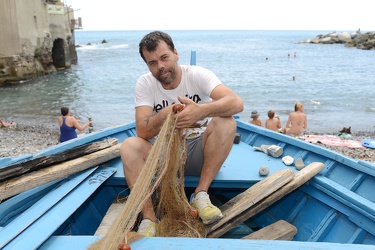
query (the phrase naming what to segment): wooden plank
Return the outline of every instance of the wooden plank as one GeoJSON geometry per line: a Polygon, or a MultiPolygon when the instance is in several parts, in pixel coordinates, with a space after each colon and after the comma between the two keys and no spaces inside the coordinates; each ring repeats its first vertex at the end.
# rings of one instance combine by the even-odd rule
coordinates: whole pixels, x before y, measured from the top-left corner
{"type": "Polygon", "coordinates": [[[5,226],[1,233],[2,236],[0,240],[0,249],[1,249],[23,231],[27,226],[32,224],[65,196],[75,188],[90,175],[96,170],[96,168],[87,170],[72,178],[66,181],[57,189],[52,191],[46,195],[27,210],[16,218],[9,224],[5,226]]]}
{"type": "Polygon", "coordinates": [[[38,170],[56,164],[98,151],[118,144],[118,139],[114,138],[76,147],[52,155],[35,158],[22,162],[21,162],[1,168],[0,169],[0,182],[19,176],[23,174],[38,170]]]}
{"type": "MultiPolygon", "coordinates": [[[[250,208],[243,212],[244,213],[239,214],[228,223],[220,223],[224,218],[219,221],[221,227],[208,227],[209,232],[207,237],[213,238],[217,238],[223,235],[229,230],[234,227],[242,223],[253,216],[282,198],[286,195],[290,193],[302,185],[310,179],[317,174],[324,168],[324,164],[320,162],[313,162],[295,174],[293,180],[288,183],[264,199],[259,202],[255,204],[250,208]]],[[[228,205],[226,203],[224,206],[228,205]]],[[[213,224],[216,225],[217,223],[213,224]]]]}
{"type": "Polygon", "coordinates": [[[93,167],[110,160],[116,158],[120,156],[120,151],[121,143],[112,147],[98,151],[94,153],[83,156],[75,159],[33,172],[29,174],[11,179],[0,183],[0,200],[3,200],[12,196],[30,189],[58,179],[64,178],[70,175],[81,171],[88,168],[93,167]]]}
{"type": "Polygon", "coordinates": [[[220,208],[223,215],[222,219],[208,226],[207,231],[209,233],[226,224],[226,225],[231,224],[230,221],[235,217],[251,207],[255,204],[276,191],[293,179],[294,173],[291,169],[287,168],[288,169],[279,170],[271,175],[267,177],[255,184],[244,192],[238,195],[226,203],[220,208]]]}
{"type": "Polygon", "coordinates": [[[297,232],[297,228],[293,225],[283,220],[280,220],[276,222],[261,229],[242,238],[242,239],[263,240],[292,240],[295,235],[297,232]]]}
{"type": "MultiPolygon", "coordinates": [[[[46,241],[89,197],[109,178],[116,172],[116,169],[110,167],[106,168],[98,168],[93,174],[87,178],[75,188],[60,200],[53,206],[49,207],[48,211],[30,225],[27,225],[19,235],[6,245],[5,249],[36,249],[46,241]]],[[[53,196],[53,192],[50,196],[45,196],[43,200],[38,201],[41,206],[53,196]]],[[[57,187],[56,192],[58,193],[61,191],[57,187]]]]}
{"type": "Polygon", "coordinates": [[[117,217],[121,210],[121,209],[124,205],[125,204],[118,201],[120,200],[116,197],[114,201],[112,203],[102,221],[95,233],[94,235],[97,236],[105,236],[107,232],[115,221],[117,217]]]}

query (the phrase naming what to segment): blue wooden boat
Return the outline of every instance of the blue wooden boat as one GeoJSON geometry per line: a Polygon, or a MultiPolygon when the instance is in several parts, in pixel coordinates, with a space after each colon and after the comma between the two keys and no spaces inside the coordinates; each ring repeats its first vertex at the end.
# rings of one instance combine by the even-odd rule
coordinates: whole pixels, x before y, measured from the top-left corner
{"type": "MultiPolygon", "coordinates": [[[[222,168],[211,185],[209,192],[213,202],[220,206],[238,194],[243,192],[265,178],[259,175],[259,167],[265,165],[269,167],[271,174],[279,170],[288,168],[297,171],[294,166],[286,166],[280,159],[255,150],[252,146],[275,145],[283,147],[283,155],[289,155],[296,159],[301,157],[306,165],[315,162],[324,163],[324,169],[300,187],[245,221],[219,238],[182,238],[160,237],[143,238],[130,244],[132,249],[293,249],[375,249],[375,165],[369,162],[356,160],[309,143],[247,123],[237,118],[237,131],[240,135],[240,142],[234,145],[222,168]],[[298,230],[292,241],[248,240],[240,238],[280,220],[284,220],[295,226],[298,230]]],[[[0,249],[85,249],[101,237],[95,234],[112,203],[119,195],[124,196],[129,195],[120,157],[116,157],[102,164],[89,168],[71,176],[46,183],[1,201],[0,206],[0,249]]],[[[48,148],[35,155],[26,155],[21,157],[0,159],[0,166],[4,167],[20,162],[24,162],[43,156],[52,155],[82,145],[110,138],[117,138],[120,143],[127,137],[136,136],[134,123],[106,129],[48,148]]],[[[186,192],[190,195],[198,181],[197,177],[187,176],[185,180],[186,192]]]]}

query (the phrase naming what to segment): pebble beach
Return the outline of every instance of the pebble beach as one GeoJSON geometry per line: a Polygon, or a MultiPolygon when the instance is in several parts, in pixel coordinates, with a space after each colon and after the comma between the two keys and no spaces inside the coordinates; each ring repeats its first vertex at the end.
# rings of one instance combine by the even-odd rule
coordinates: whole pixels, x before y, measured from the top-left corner
{"type": "MultiPolygon", "coordinates": [[[[59,131],[57,129],[47,128],[42,126],[22,125],[17,124],[15,127],[0,128],[0,157],[15,157],[26,154],[35,154],[41,150],[58,144],[59,131]]],[[[353,148],[337,146],[331,146],[320,143],[315,144],[321,146],[358,160],[363,160],[375,163],[375,149],[367,148],[353,148]]],[[[375,138],[375,132],[357,132],[352,134],[352,140],[362,141],[362,139],[369,138],[375,138]]],[[[315,134],[311,132],[307,132],[310,134],[315,134]]]]}

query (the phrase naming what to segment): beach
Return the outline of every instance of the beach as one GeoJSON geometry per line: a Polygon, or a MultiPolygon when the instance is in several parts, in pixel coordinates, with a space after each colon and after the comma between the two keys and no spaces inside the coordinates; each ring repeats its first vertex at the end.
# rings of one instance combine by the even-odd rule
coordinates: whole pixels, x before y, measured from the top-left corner
{"type": "MultiPolygon", "coordinates": [[[[58,144],[59,131],[57,130],[41,126],[23,125],[18,124],[14,127],[4,128],[0,128],[0,157],[15,157],[27,154],[35,154],[41,150],[58,144]]],[[[321,146],[358,160],[363,160],[375,163],[375,149],[365,148],[366,147],[358,148],[353,148],[338,146],[331,146],[320,143],[314,144],[320,146],[321,146]]],[[[361,141],[366,138],[375,138],[375,132],[359,132],[357,133],[352,133],[352,140],[361,141]]],[[[310,134],[316,134],[318,133],[307,132],[310,134]]]]}

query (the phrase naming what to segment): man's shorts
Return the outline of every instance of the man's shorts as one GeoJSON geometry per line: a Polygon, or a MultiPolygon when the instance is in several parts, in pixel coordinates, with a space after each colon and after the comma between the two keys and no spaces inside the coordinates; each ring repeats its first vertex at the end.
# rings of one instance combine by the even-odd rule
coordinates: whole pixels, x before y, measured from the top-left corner
{"type": "Polygon", "coordinates": [[[185,175],[200,176],[203,165],[204,159],[203,148],[202,141],[203,135],[194,138],[188,139],[186,139],[187,161],[186,159],[185,170],[185,175]]]}
{"type": "MultiPolygon", "coordinates": [[[[203,155],[203,148],[202,141],[203,135],[200,135],[200,136],[193,138],[186,139],[186,143],[187,157],[185,167],[185,175],[196,176],[200,176],[203,165],[204,158],[203,155]]],[[[153,145],[154,143],[156,138],[149,139],[149,143],[150,141],[153,145]]]]}

